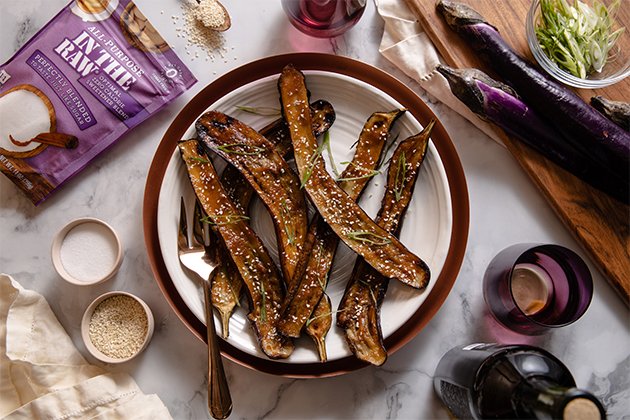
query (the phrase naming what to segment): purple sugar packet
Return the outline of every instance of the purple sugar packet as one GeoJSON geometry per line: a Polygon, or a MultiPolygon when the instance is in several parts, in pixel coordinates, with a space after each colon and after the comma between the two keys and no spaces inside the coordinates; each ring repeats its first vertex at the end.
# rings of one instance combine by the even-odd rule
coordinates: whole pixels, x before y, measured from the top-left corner
{"type": "Polygon", "coordinates": [[[131,0],[74,0],[50,21],[10,59],[0,67],[0,169],[37,206],[58,187],[79,171],[133,127],[146,119],[190,88],[197,80],[131,0]]]}

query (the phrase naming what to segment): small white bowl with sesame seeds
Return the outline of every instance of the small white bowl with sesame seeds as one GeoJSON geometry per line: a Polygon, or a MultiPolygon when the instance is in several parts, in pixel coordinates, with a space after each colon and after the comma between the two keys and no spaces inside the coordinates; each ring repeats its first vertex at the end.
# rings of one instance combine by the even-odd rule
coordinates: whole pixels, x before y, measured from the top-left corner
{"type": "Polygon", "coordinates": [[[112,291],[104,294],[95,299],[87,308],[82,318],[81,329],[82,338],[87,349],[94,357],[105,363],[121,363],[129,361],[142,352],[147,346],[152,336],[154,329],[154,317],[148,305],[141,299],[129,293],[121,291],[112,291]]]}

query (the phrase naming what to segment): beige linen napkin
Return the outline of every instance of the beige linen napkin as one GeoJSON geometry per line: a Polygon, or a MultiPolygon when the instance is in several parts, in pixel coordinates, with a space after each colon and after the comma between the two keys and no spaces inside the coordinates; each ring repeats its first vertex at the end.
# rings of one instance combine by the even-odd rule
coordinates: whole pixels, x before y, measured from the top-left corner
{"type": "Polygon", "coordinates": [[[385,26],[379,50],[382,55],[419,83],[421,87],[458,113],[463,116],[496,141],[502,143],[491,125],[483,121],[471,111],[452,94],[445,78],[436,71],[436,66],[441,62],[438,52],[409,8],[404,0],[374,0],[378,12],[385,22],[385,26]]]}
{"type": "Polygon", "coordinates": [[[97,419],[101,420],[126,419],[172,419],[168,410],[157,396],[143,394],[133,379],[127,373],[109,374],[87,362],[74,346],[70,338],[58,321],[44,297],[33,291],[25,289],[10,276],[0,273],[0,416],[7,420],[64,419],[97,419]]]}

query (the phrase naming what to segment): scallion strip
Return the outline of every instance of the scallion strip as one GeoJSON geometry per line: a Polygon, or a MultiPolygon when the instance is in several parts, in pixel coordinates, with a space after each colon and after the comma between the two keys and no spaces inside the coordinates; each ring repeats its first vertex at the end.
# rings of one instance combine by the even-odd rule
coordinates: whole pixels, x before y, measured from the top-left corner
{"type": "Polygon", "coordinates": [[[216,215],[212,216],[207,216],[200,219],[201,222],[209,224],[218,226],[231,224],[243,220],[247,220],[251,219],[247,216],[241,215],[216,215]],[[216,219],[225,219],[225,221],[217,222],[216,219]]]}
{"type": "Polygon", "coordinates": [[[384,237],[370,232],[360,231],[358,232],[350,232],[346,234],[350,239],[356,240],[368,243],[379,246],[388,244],[392,242],[390,239],[384,237]],[[378,240],[374,240],[369,237],[371,237],[378,240]]]}
{"type": "Polygon", "coordinates": [[[406,152],[402,151],[397,164],[397,169],[396,176],[394,184],[394,192],[396,201],[400,201],[404,189],[406,174],[406,166],[405,153],[406,152]]]}
{"type": "Polygon", "coordinates": [[[281,205],[281,217],[284,229],[286,233],[289,240],[290,245],[295,246],[295,230],[290,217],[290,212],[287,204],[285,199],[283,198],[281,205]]]}
{"type": "Polygon", "coordinates": [[[236,105],[236,108],[240,110],[248,113],[255,114],[263,116],[276,116],[281,115],[281,110],[276,108],[258,106],[260,107],[252,107],[242,106],[236,105]]]}
{"type": "Polygon", "coordinates": [[[350,161],[344,161],[346,162],[341,162],[341,164],[347,165],[349,164],[362,170],[368,172],[366,175],[353,177],[339,178],[338,181],[349,181],[370,178],[379,174],[381,172],[377,170],[373,170],[369,169],[350,161]]]}
{"type": "Polygon", "coordinates": [[[583,79],[593,72],[601,72],[609,57],[609,52],[626,29],[622,27],[612,32],[615,22],[615,18],[622,0],[615,0],[608,8],[598,1],[594,2],[593,8],[578,0],[574,1],[573,6],[568,5],[567,0],[541,0],[541,13],[535,31],[541,48],[549,58],[561,69],[583,79]]]}

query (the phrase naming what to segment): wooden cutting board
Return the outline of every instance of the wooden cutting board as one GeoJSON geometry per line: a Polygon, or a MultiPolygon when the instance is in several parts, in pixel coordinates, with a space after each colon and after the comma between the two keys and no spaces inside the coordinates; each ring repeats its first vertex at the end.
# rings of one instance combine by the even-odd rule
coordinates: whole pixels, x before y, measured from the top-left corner
{"type": "MultiPolygon", "coordinates": [[[[502,140],[563,222],[626,304],[630,306],[630,208],[593,188],[549,161],[537,152],[495,127],[502,140]]],[[[448,27],[441,14],[437,13],[434,0],[406,0],[410,8],[448,65],[455,68],[477,67],[497,79],[496,74],[486,66],[457,34],[448,27]]],[[[525,29],[526,15],[532,0],[512,0],[508,1],[486,0],[459,0],[470,5],[499,30],[505,40],[526,57],[534,61],[527,45],[525,29]]],[[[595,90],[575,90],[588,102],[596,93],[612,100],[627,101],[630,96],[630,81],[627,79],[612,86],[595,90]]]]}

